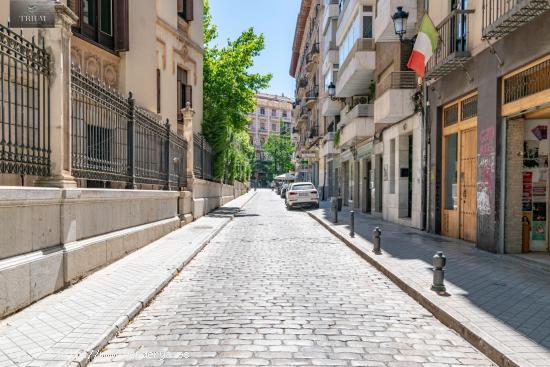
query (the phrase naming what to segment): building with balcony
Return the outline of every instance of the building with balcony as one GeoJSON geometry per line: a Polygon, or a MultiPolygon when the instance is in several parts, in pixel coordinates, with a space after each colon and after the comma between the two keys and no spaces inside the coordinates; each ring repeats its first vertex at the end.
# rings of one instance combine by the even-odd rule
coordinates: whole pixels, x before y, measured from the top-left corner
{"type": "Polygon", "coordinates": [[[297,175],[299,180],[310,181],[319,187],[320,183],[319,178],[323,169],[319,160],[319,152],[321,133],[323,129],[320,111],[320,99],[323,87],[321,83],[322,79],[321,74],[322,52],[324,45],[321,35],[321,26],[324,16],[325,1],[317,0],[302,0],[297,20],[292,51],[292,58],[289,73],[296,81],[296,99],[294,112],[296,119],[296,131],[295,136],[296,152],[295,159],[297,175]]]}
{"type": "Polygon", "coordinates": [[[263,146],[267,141],[269,135],[291,134],[295,127],[293,117],[293,104],[291,99],[283,95],[275,95],[263,93],[256,94],[256,109],[253,113],[249,114],[249,132],[250,140],[256,151],[256,165],[254,170],[252,176],[261,186],[268,187],[269,179],[266,175],[265,166],[267,163],[265,154],[263,150],[263,146]]]}
{"type": "Polygon", "coordinates": [[[516,0],[510,1],[456,1],[446,2],[430,2],[429,13],[435,24],[441,39],[439,47],[427,67],[430,134],[428,177],[430,177],[428,203],[428,230],[464,240],[484,250],[501,253],[549,252],[548,219],[548,138],[546,133],[550,119],[550,69],[549,65],[550,39],[549,4],[545,1],[516,0]]]}

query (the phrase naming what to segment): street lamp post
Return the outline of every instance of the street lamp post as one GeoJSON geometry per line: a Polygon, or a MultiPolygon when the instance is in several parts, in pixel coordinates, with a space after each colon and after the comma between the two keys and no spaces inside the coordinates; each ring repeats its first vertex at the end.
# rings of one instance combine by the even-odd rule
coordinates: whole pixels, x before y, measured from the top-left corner
{"type": "Polygon", "coordinates": [[[399,36],[400,41],[403,42],[404,38],[405,33],[406,35],[407,21],[409,16],[408,12],[404,11],[402,6],[398,6],[396,11],[392,17],[392,21],[393,19],[395,33],[399,36]]]}

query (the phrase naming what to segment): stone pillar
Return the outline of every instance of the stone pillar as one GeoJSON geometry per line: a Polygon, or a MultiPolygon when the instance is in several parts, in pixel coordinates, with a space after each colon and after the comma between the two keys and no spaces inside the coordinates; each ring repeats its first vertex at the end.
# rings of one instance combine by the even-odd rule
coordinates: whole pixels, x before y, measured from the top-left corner
{"type": "Polygon", "coordinates": [[[188,142],[187,159],[187,175],[188,181],[194,179],[193,168],[193,164],[194,160],[193,155],[194,151],[193,130],[193,116],[195,115],[195,111],[191,107],[189,102],[187,102],[186,107],[181,110],[183,117],[184,121],[183,134],[184,139],[188,142]]]}
{"type": "Polygon", "coordinates": [[[71,48],[71,26],[75,24],[78,18],[65,4],[55,3],[56,12],[55,27],[41,30],[41,34],[44,38],[47,50],[51,57],[49,93],[50,91],[50,116],[51,162],[51,176],[38,179],[35,183],[38,186],[44,186],[64,188],[76,187],[76,182],[71,173],[71,62],[70,54],[71,48]]]}

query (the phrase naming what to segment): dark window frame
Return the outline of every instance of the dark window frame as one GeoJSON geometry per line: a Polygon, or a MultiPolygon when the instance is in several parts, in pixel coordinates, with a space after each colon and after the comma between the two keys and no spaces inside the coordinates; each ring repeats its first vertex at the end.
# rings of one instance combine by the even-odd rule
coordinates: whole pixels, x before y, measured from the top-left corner
{"type": "Polygon", "coordinates": [[[73,27],[73,31],[75,35],[110,52],[129,51],[129,39],[128,0],[70,0],[69,5],[71,9],[79,18],[77,22],[73,27]],[[105,6],[107,1],[110,2],[110,22],[111,34],[101,31],[102,17],[102,6],[105,6]],[[85,1],[94,9],[91,19],[89,23],[84,22],[83,14],[85,1]]]}
{"type": "Polygon", "coordinates": [[[193,21],[194,17],[194,10],[193,1],[195,0],[177,0],[177,13],[180,18],[187,22],[193,21]]]}

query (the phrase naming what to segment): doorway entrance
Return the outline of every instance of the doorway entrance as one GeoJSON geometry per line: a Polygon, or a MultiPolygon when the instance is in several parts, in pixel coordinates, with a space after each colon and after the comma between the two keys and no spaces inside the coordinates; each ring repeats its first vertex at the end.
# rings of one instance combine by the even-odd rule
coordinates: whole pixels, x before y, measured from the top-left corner
{"type": "Polygon", "coordinates": [[[443,148],[442,195],[443,199],[442,218],[442,234],[450,237],[462,239],[471,242],[475,242],[477,238],[477,112],[477,93],[467,96],[444,107],[443,114],[443,148]]]}
{"type": "Polygon", "coordinates": [[[362,198],[363,196],[362,205],[362,211],[365,213],[370,213],[372,210],[372,196],[371,192],[372,186],[372,162],[370,157],[363,160],[363,186],[362,198]]]}

